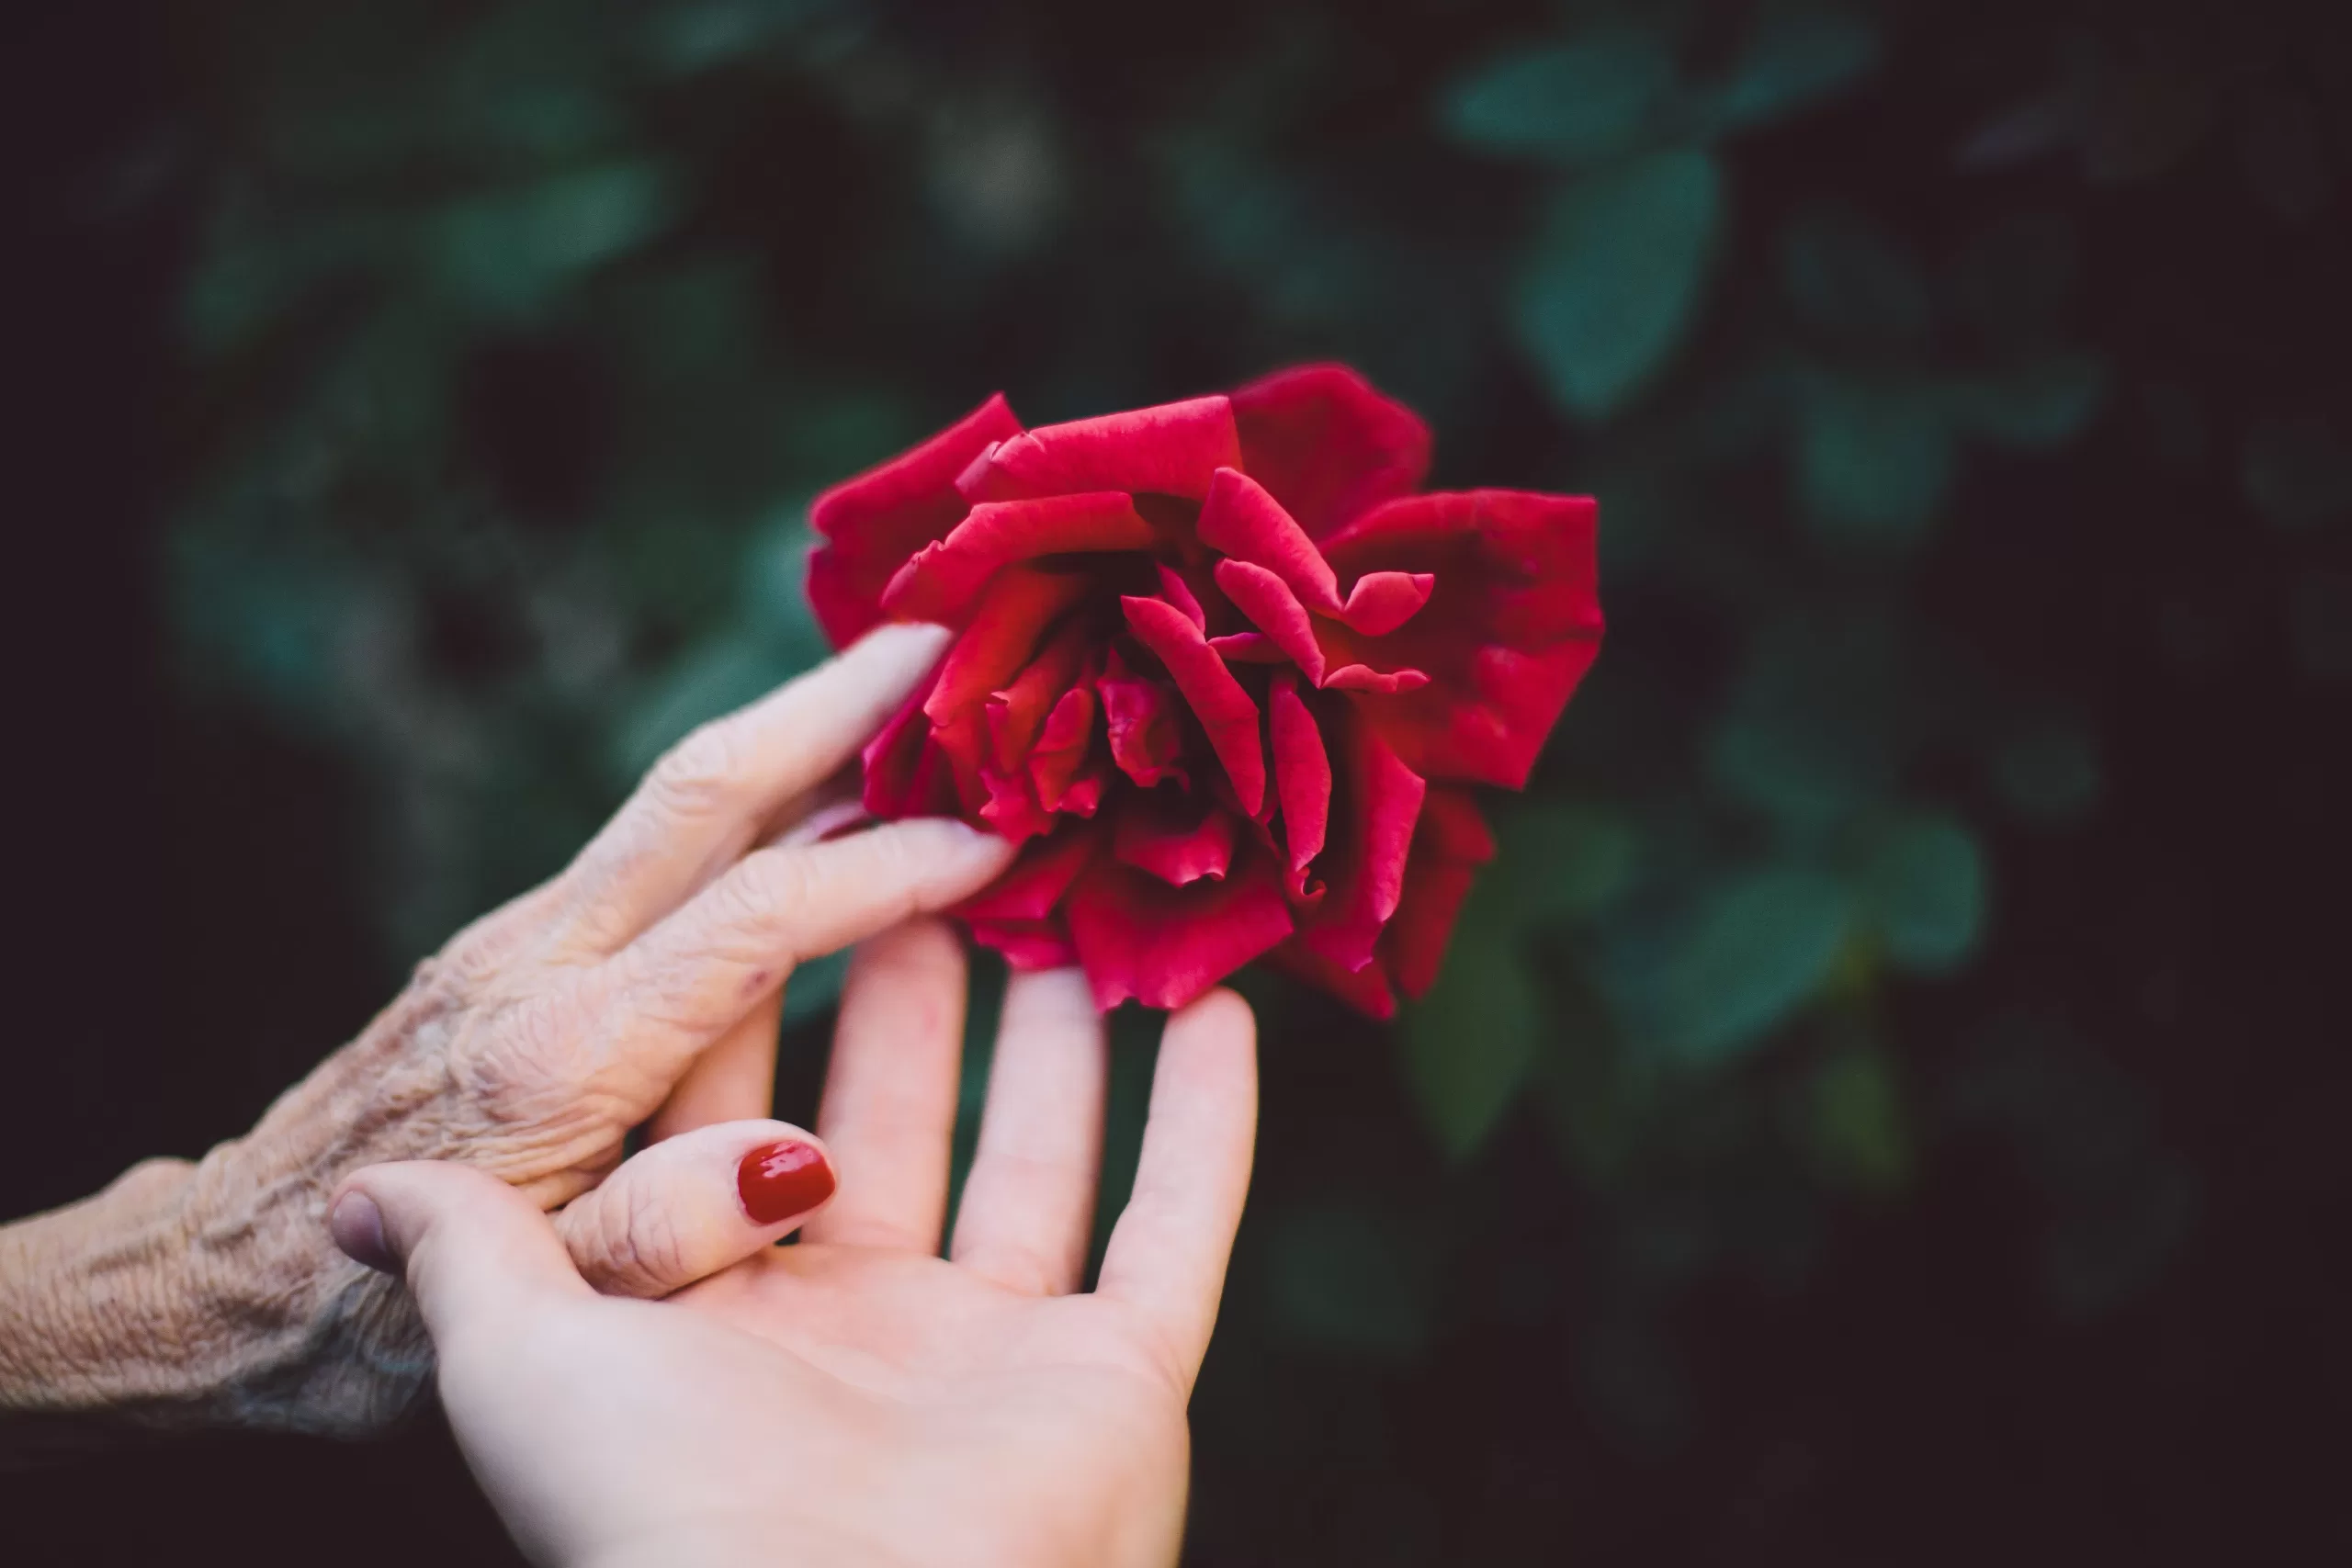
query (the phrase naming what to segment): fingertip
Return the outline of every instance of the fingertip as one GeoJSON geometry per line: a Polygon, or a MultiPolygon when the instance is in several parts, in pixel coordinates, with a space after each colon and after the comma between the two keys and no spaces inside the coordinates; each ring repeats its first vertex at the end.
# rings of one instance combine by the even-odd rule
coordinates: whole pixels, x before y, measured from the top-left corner
{"type": "Polygon", "coordinates": [[[947,627],[930,622],[897,622],[876,626],[843,652],[842,659],[870,660],[894,666],[904,664],[916,666],[909,680],[922,672],[944,650],[952,635],[947,627]]]}
{"type": "Polygon", "coordinates": [[[919,818],[886,823],[872,830],[898,837],[910,864],[930,886],[919,908],[929,913],[960,900],[1010,867],[1019,852],[1019,846],[999,835],[952,818],[919,818]]]}
{"type": "Polygon", "coordinates": [[[1182,1024],[1188,1030],[1203,1030],[1214,1032],[1237,1034],[1255,1040],[1255,1015],[1250,1004],[1235,989],[1219,986],[1179,1010],[1170,1016],[1170,1027],[1182,1024]]]}
{"type": "Polygon", "coordinates": [[[830,1155],[820,1142],[807,1134],[764,1141],[743,1155],[737,1166],[737,1192],[744,1213],[752,1224],[763,1228],[812,1216],[832,1198],[840,1183],[830,1155]]]}
{"type": "Polygon", "coordinates": [[[328,1215],[329,1231],[338,1248],[354,1260],[376,1271],[398,1275],[401,1265],[390,1247],[380,1208],[367,1192],[348,1183],[331,1201],[328,1215]]]}

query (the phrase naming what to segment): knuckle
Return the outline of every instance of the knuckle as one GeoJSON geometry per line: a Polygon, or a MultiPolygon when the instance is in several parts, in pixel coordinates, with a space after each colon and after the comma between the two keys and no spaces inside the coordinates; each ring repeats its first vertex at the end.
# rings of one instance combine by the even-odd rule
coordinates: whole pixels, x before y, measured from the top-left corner
{"type": "Polygon", "coordinates": [[[730,807],[741,790],[741,748],[735,726],[724,719],[702,724],[663,755],[648,777],[650,793],[664,808],[678,816],[697,817],[715,815],[730,807]]]}
{"type": "Polygon", "coordinates": [[[493,1036],[470,1064],[465,1077],[469,1090],[493,1120],[503,1122],[535,1122],[548,1114],[551,1107],[575,1103],[592,1074],[587,1043],[570,1010],[547,996],[523,998],[504,1013],[493,1036]]]}
{"type": "Polygon", "coordinates": [[[808,891],[808,872],[804,859],[797,854],[782,852],[748,858],[725,880],[720,901],[722,917],[729,925],[763,928],[775,924],[806,901],[808,891]]]}
{"type": "Polygon", "coordinates": [[[595,1256],[586,1261],[594,1283],[605,1292],[645,1296],[663,1294],[688,1281],[688,1258],[684,1235],[650,1183],[631,1183],[601,1207],[594,1245],[595,1256]]]}
{"type": "Polygon", "coordinates": [[[1029,1247],[1001,1244],[985,1249],[974,1262],[984,1273],[1019,1294],[1044,1298],[1066,1292],[1065,1270],[1045,1254],[1029,1247]]]}

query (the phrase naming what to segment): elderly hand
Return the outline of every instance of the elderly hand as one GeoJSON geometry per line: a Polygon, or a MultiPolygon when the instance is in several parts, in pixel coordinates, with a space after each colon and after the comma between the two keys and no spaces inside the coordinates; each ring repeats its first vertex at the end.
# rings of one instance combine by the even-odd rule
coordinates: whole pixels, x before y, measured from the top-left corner
{"type": "MultiPolygon", "coordinates": [[[[564,873],[458,934],[360,1035],[277,1102],[247,1135],[189,1162],[149,1161],[88,1201],[0,1229],[0,1414],[124,1414],[153,1423],[210,1421],[351,1434],[380,1427],[415,1402],[432,1371],[420,1325],[405,1292],[335,1252],[323,1224],[328,1195],[349,1171],[391,1160],[452,1160],[500,1179],[528,1208],[551,1211],[586,1193],[620,1162],[625,1134],[651,1117],[656,1136],[768,1114],[781,988],[794,964],[978,891],[1008,863],[1011,847],[949,820],[905,821],[827,838],[840,813],[818,809],[833,777],[935,660],[944,637],[934,627],[888,627],[750,708],[700,729],[673,750],[564,873]]],[[[574,1221],[566,1231],[577,1266],[609,1287],[656,1295],[690,1282],[686,1262],[633,1235],[626,1213],[574,1221]]]]}
{"type": "Polygon", "coordinates": [[[529,1556],[568,1568],[791,1562],[1110,1568],[1172,1563],[1181,1540],[1187,1465],[1186,1402],[1210,1334],[1249,1177],[1256,1097],[1252,1021],[1238,997],[1216,991],[1168,1021],[1134,1192],[1113,1234],[1095,1292],[1079,1294],[1091,1226],[1105,1076],[1103,1031],[1076,971],[1014,976],[1008,991],[978,1148],[945,1259],[941,1258],[965,992],[961,950],[935,922],[918,922],[866,943],[852,966],[819,1124],[842,1174],[840,1195],[785,1249],[742,1208],[728,1156],[777,1134],[775,1124],[713,1126],[636,1156],[599,1195],[660,1190],[673,1225],[709,1252],[737,1247],[747,1260],[659,1303],[600,1298],[580,1276],[547,1221],[515,1191],[460,1168],[411,1163],[357,1172],[334,1208],[334,1232],[355,1254],[405,1273],[438,1348],[441,1399],[476,1475],[529,1556]]]}

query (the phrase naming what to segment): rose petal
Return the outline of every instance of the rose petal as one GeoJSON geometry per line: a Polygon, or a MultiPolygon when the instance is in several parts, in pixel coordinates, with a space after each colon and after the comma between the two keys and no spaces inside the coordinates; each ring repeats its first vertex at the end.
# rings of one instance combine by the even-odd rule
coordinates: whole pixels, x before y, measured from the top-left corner
{"type": "Polygon", "coordinates": [[[1000,393],[953,425],[900,456],[831,488],[816,498],[809,513],[812,529],[825,540],[810,556],[806,587],[817,619],[834,647],[845,646],[882,619],[881,593],[903,562],[922,547],[945,536],[965,514],[967,503],[955,486],[957,477],[975,457],[992,444],[1019,434],[1022,426],[1000,393]]]}
{"type": "Polygon", "coordinates": [[[1342,665],[1324,678],[1324,685],[1334,691],[1377,691],[1385,696],[1396,691],[1419,691],[1430,684],[1430,677],[1418,670],[1374,670],[1369,665],[1342,665]]]}
{"type": "Polygon", "coordinates": [[[1333,784],[1330,762],[1320,730],[1296,688],[1295,677],[1284,671],[1275,677],[1270,691],[1270,727],[1274,779],[1285,839],[1289,892],[1295,899],[1309,897],[1306,870],[1325,847],[1333,784]]]}
{"type": "Polygon", "coordinates": [[[1153,875],[1113,862],[1097,862],[1069,894],[1065,917],[1098,1008],[1105,1012],[1130,997],[1152,1007],[1174,1009],[1186,1005],[1290,933],[1294,924],[1272,858],[1252,851],[1222,880],[1204,879],[1175,888],[1153,875]]]}
{"type": "Polygon", "coordinates": [[[1050,832],[1057,823],[1055,815],[1041,808],[1035,797],[1026,771],[1009,773],[984,764],[978,773],[989,797],[978,812],[979,818],[1003,838],[1016,844],[1050,832]]]}
{"type": "Polygon", "coordinates": [[[1241,466],[1240,446],[1228,399],[1219,395],[1043,427],[1005,439],[984,460],[972,464],[956,480],[965,496],[976,502],[1109,490],[1168,494],[1196,500],[1204,495],[1216,468],[1241,466]]]}
{"type": "Polygon", "coordinates": [[[922,707],[936,683],[940,669],[935,665],[863,750],[862,802],[866,812],[884,819],[927,814],[937,809],[937,749],[932,744],[930,725],[922,707]],[[935,760],[928,770],[924,765],[926,758],[935,760]]]}
{"type": "Polygon", "coordinates": [[[1335,772],[1340,782],[1339,836],[1321,860],[1329,891],[1318,912],[1302,926],[1302,942],[1316,953],[1352,970],[1371,962],[1380,931],[1399,907],[1408,854],[1426,791],[1424,780],[1403,763],[1374,727],[1359,716],[1337,728],[1341,752],[1335,772]]]}
{"type": "Polygon", "coordinates": [[[1596,597],[1593,502],[1589,499],[1498,491],[1419,495],[1384,504],[1323,541],[1324,551],[1344,581],[1352,570],[1398,570],[1433,573],[1435,583],[1425,608],[1388,637],[1369,639],[1339,627],[1322,639],[1332,661],[1409,667],[1429,676],[1427,687],[1365,699],[1367,711],[1408,764],[1429,778],[1522,786],[1553,725],[1598,652],[1604,626],[1596,597]]]}
{"type": "Polygon", "coordinates": [[[1189,788],[1189,777],[1181,761],[1182,741],[1174,698],[1159,681],[1130,673],[1115,649],[1107,649],[1104,670],[1095,682],[1104,710],[1108,739],[1114,762],[1134,783],[1148,788],[1170,778],[1189,788]]]}
{"type": "Polygon", "coordinates": [[[1234,604],[1316,684],[1321,684],[1327,666],[1306,612],[1281,576],[1264,567],[1234,557],[1218,561],[1215,569],[1216,582],[1234,604]]]}
{"type": "Polygon", "coordinates": [[[1496,844],[1467,790],[1434,785],[1429,790],[1408,863],[1402,898],[1382,941],[1387,964],[1403,992],[1415,998],[1426,993],[1436,978],[1458,914],[1475,878],[1476,865],[1494,857],[1496,844]]]}
{"type": "Polygon", "coordinates": [[[1082,598],[1089,584],[1083,577],[1012,567],[997,576],[974,609],[968,624],[949,650],[924,709],[936,725],[974,705],[1008,682],[1026,663],[1053,621],[1082,598]]]}
{"type": "Polygon", "coordinates": [[[1231,864],[1237,840],[1236,819],[1207,798],[1171,791],[1132,791],[1124,800],[1114,827],[1113,855],[1121,862],[1154,874],[1172,886],[1182,886],[1204,877],[1222,879],[1231,864]]]}
{"type": "Polygon", "coordinates": [[[1430,683],[1430,678],[1421,671],[1408,668],[1389,671],[1376,671],[1363,664],[1349,664],[1332,671],[1322,683],[1329,689],[1375,693],[1385,694],[1416,691],[1430,683]]]}
{"type": "Polygon", "coordinates": [[[1334,615],[1341,606],[1336,574],[1301,526],[1255,479],[1229,468],[1217,470],[1201,509],[1196,533],[1202,543],[1227,557],[1272,572],[1286,583],[1300,604],[1334,615]]]}
{"type": "Polygon", "coordinates": [[[980,773],[986,759],[987,746],[983,716],[978,708],[969,708],[943,722],[932,721],[932,745],[943,761],[958,812],[976,821],[990,796],[980,773]]]}
{"type": "Polygon", "coordinates": [[[1257,707],[1192,621],[1164,600],[1124,595],[1121,603],[1130,627],[1138,638],[1163,664],[1208,736],[1210,743],[1248,814],[1254,815],[1263,803],[1266,780],[1257,707]]]}
{"type": "Polygon", "coordinates": [[[1424,607],[1434,588],[1434,574],[1394,571],[1368,571],[1357,580],[1338,616],[1354,631],[1365,637],[1383,637],[1396,629],[1424,607]]]}
{"type": "Polygon", "coordinates": [[[1397,1003],[1384,964],[1378,960],[1352,970],[1309,949],[1295,934],[1265,955],[1267,962],[1330,994],[1376,1021],[1394,1017],[1397,1003]]]}
{"type": "Polygon", "coordinates": [[[1074,781],[1061,797],[1059,810],[1081,818],[1091,818],[1096,815],[1111,781],[1107,769],[1091,771],[1074,781]]]}
{"type": "Polygon", "coordinates": [[[1011,967],[1018,971],[1035,971],[1069,966],[1078,962],[1077,950],[1062,919],[1030,921],[970,921],[969,928],[975,941],[1003,954],[1011,967]]]}
{"type": "Polygon", "coordinates": [[[1065,822],[1050,838],[1027,845],[1013,864],[996,882],[951,911],[969,920],[1011,921],[1042,920],[1050,915],[1097,852],[1102,841],[1102,829],[1087,822],[1065,822]]]}
{"type": "Polygon", "coordinates": [[[1163,596],[1185,614],[1195,625],[1205,632],[1207,625],[1206,615],[1200,601],[1181,572],[1166,562],[1159,562],[1157,569],[1163,596]]]}
{"type": "Polygon", "coordinates": [[[1492,861],[1499,849],[1496,839],[1470,791],[1457,787],[1432,786],[1427,793],[1416,834],[1415,853],[1428,852],[1476,864],[1492,861]]]}
{"type": "Polygon", "coordinates": [[[1427,471],[1430,444],[1428,429],[1411,411],[1376,392],[1359,374],[1341,365],[1315,365],[1282,371],[1248,385],[1231,395],[1243,456],[1241,467],[1265,487],[1312,538],[1319,539],[1372,505],[1418,490],[1427,471]]]}
{"type": "Polygon", "coordinates": [[[989,694],[983,705],[995,762],[1000,770],[1010,772],[1020,767],[1037,743],[1049,715],[1080,677],[1081,665],[1092,638],[1089,626],[1075,618],[1005,687],[989,694]]]}
{"type": "Polygon", "coordinates": [[[1228,663],[1286,664],[1293,662],[1289,655],[1271,637],[1260,631],[1225,635],[1208,639],[1208,646],[1228,663]]]}
{"type": "Polygon", "coordinates": [[[1061,811],[1067,795],[1088,759],[1091,748],[1098,704],[1093,691],[1082,683],[1065,691],[1046,720],[1036,742],[1030,750],[1026,765],[1038,803],[1046,811],[1061,811]]]}
{"type": "Polygon", "coordinates": [[[882,594],[882,608],[893,617],[953,623],[996,572],[1011,563],[1055,554],[1148,550],[1158,537],[1124,491],[1095,492],[977,504],[944,538],[924,547],[900,567],[882,594]]]}

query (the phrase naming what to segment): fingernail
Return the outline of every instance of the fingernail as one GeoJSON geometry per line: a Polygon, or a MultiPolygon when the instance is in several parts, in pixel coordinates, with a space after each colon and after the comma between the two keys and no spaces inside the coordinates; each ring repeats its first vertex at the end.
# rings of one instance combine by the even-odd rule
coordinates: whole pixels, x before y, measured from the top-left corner
{"type": "Polygon", "coordinates": [[[836,1176],[819,1147],[801,1141],[782,1141],[752,1150],[739,1163],[738,1191],[746,1213],[756,1225],[767,1226],[816,1209],[836,1190],[836,1176]]]}
{"type": "Polygon", "coordinates": [[[380,1272],[398,1273],[400,1269],[386,1241],[381,1213],[372,1200],[359,1190],[346,1191],[334,1205],[329,1215],[330,1233],[340,1249],[356,1261],[380,1272]]]}

